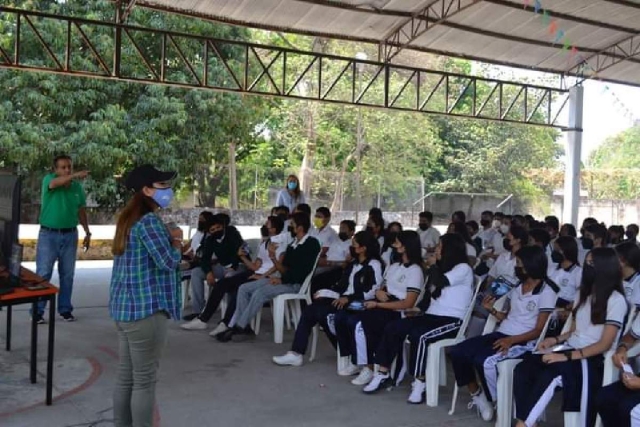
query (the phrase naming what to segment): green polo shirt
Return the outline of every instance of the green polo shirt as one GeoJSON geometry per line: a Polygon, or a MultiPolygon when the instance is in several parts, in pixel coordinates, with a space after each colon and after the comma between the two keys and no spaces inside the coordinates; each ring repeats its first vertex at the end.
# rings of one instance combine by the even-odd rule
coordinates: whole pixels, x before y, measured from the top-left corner
{"type": "Polygon", "coordinates": [[[49,188],[51,181],[56,178],[56,174],[52,173],[45,176],[42,183],[41,211],[39,221],[41,225],[52,228],[73,228],[77,226],[79,222],[79,218],[78,213],[79,209],[86,206],[86,199],[84,191],[81,185],[76,181],[72,181],[68,187],[58,187],[54,189],[49,188]]]}

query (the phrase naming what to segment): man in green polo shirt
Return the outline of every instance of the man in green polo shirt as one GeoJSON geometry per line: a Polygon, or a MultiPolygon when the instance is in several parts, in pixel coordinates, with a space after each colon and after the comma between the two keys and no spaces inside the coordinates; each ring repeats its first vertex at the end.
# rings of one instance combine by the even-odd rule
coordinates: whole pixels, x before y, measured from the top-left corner
{"type": "MultiPolygon", "coordinates": [[[[65,321],[74,321],[73,308],[71,301],[78,240],[77,225],[81,224],[85,232],[84,247],[89,248],[91,234],[89,230],[85,207],[86,201],[84,190],[78,181],[87,177],[88,172],[84,171],[73,173],[71,158],[67,155],[59,155],[54,158],[54,172],[45,176],[42,183],[40,227],[36,251],[36,273],[47,281],[52,277],[54,263],[58,262],[59,283],[58,306],[58,312],[65,321]]],[[[41,301],[37,313],[32,314],[37,317],[37,323],[44,323],[43,317],[46,301],[41,301]]]]}

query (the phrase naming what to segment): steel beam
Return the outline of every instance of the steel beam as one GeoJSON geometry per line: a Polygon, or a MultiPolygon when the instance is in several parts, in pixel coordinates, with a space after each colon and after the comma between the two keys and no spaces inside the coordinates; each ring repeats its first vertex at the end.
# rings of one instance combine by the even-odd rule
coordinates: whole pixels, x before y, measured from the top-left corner
{"type": "Polygon", "coordinates": [[[603,49],[584,58],[577,56],[578,60],[576,64],[566,70],[566,74],[574,74],[581,75],[585,77],[594,77],[599,73],[608,69],[621,62],[631,60],[638,61],[632,58],[640,56],[640,33],[627,37],[603,49]]]}
{"type": "Polygon", "coordinates": [[[432,28],[438,25],[445,23],[447,19],[457,14],[478,3],[483,0],[429,0],[429,4],[418,11],[408,18],[403,20],[390,34],[388,34],[380,44],[380,58],[387,62],[391,61],[399,52],[425,33],[432,28]]]}
{"type": "Polygon", "coordinates": [[[12,48],[3,47],[0,51],[0,68],[54,73],[66,75],[248,94],[427,113],[565,129],[559,118],[569,96],[568,90],[555,88],[357,59],[246,42],[225,40],[177,32],[140,27],[119,22],[106,22],[0,7],[0,15],[9,15],[17,25],[11,36],[12,48]],[[64,43],[42,33],[48,29],[64,35],[65,58],[58,58],[60,50],[48,45],[48,40],[64,43]],[[25,42],[24,31],[36,32],[36,41],[44,46],[39,51],[20,49],[25,42]],[[90,39],[94,34],[111,35],[111,40],[98,45],[90,39]],[[308,83],[317,86],[313,91],[300,89],[308,83]],[[47,19],[47,26],[39,26],[41,19],[47,19]]]}

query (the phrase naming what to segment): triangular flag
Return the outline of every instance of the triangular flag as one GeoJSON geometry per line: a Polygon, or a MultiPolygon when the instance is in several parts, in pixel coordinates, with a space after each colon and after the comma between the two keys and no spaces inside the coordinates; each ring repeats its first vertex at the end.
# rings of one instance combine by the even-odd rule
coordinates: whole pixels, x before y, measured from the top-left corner
{"type": "Polygon", "coordinates": [[[574,46],[572,46],[571,49],[571,57],[576,56],[578,53],[578,49],[574,46]]]}
{"type": "Polygon", "coordinates": [[[548,31],[550,35],[555,35],[558,29],[558,25],[556,20],[552,20],[549,24],[549,26],[548,31]]]}
{"type": "Polygon", "coordinates": [[[524,6],[525,9],[529,7],[530,7],[531,3],[531,0],[523,0],[524,6]]]}
{"type": "Polygon", "coordinates": [[[543,23],[545,26],[549,25],[551,19],[549,14],[547,10],[544,10],[542,15],[542,19],[543,23]]]}
{"type": "Polygon", "coordinates": [[[564,30],[560,29],[556,32],[555,43],[558,43],[564,38],[565,34],[564,30]]]}
{"type": "Polygon", "coordinates": [[[562,50],[565,51],[569,50],[571,46],[571,44],[568,38],[565,38],[563,45],[563,46],[562,50]]]}
{"type": "Polygon", "coordinates": [[[542,8],[542,6],[540,0],[535,0],[534,5],[534,10],[536,14],[539,13],[542,8]]]}

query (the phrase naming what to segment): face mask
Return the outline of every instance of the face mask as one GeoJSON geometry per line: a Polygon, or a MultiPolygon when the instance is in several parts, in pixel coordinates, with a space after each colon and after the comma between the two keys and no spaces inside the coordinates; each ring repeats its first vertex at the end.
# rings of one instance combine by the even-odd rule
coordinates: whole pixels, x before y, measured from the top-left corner
{"type": "Polygon", "coordinates": [[[398,233],[396,232],[390,232],[387,237],[387,241],[391,244],[397,240],[397,237],[398,233]]]}
{"type": "Polygon", "coordinates": [[[482,226],[483,227],[485,228],[490,226],[491,224],[490,220],[489,220],[483,219],[485,220],[481,220],[480,222],[482,226]]]}
{"type": "Polygon", "coordinates": [[[503,240],[503,246],[506,251],[511,251],[512,247],[510,240],[511,239],[506,238],[504,239],[503,240]]]}
{"type": "Polygon", "coordinates": [[[500,226],[500,232],[503,234],[507,234],[509,231],[510,227],[508,225],[504,224],[503,224],[501,225],[500,226]]]}
{"type": "Polygon", "coordinates": [[[202,221],[199,221],[197,226],[197,230],[202,232],[203,231],[206,229],[206,222],[202,221]]]}
{"type": "Polygon", "coordinates": [[[288,217],[287,214],[281,213],[277,215],[283,222],[287,221],[288,217]]]}
{"type": "Polygon", "coordinates": [[[584,237],[582,240],[582,244],[584,249],[589,250],[593,249],[594,245],[594,241],[592,239],[584,237]]]}
{"type": "Polygon", "coordinates": [[[560,252],[556,250],[554,250],[551,255],[551,258],[553,262],[558,264],[564,261],[564,255],[560,252]]]}
{"type": "Polygon", "coordinates": [[[625,235],[629,240],[635,240],[636,238],[636,236],[631,232],[626,232],[625,235]]]}
{"type": "Polygon", "coordinates": [[[587,285],[592,286],[595,281],[596,272],[594,266],[585,263],[583,267],[582,277],[582,281],[587,285]]]}
{"type": "Polygon", "coordinates": [[[350,248],[350,255],[352,259],[357,260],[359,257],[357,253],[356,254],[356,250],[352,245],[350,248]]]}
{"type": "Polygon", "coordinates": [[[314,218],[313,222],[314,226],[318,229],[322,228],[324,225],[324,220],[320,218],[314,218]]]}
{"type": "Polygon", "coordinates": [[[297,187],[297,183],[295,181],[291,181],[287,183],[287,188],[290,190],[295,190],[297,187]]]}
{"type": "Polygon", "coordinates": [[[419,229],[422,231],[426,231],[429,227],[429,225],[427,224],[422,223],[420,224],[419,225],[419,229]]]}
{"type": "Polygon", "coordinates": [[[373,227],[369,226],[368,225],[365,229],[365,231],[366,231],[372,234],[373,236],[374,232],[374,231],[373,227]]]}
{"type": "Polygon", "coordinates": [[[218,240],[223,237],[224,233],[225,232],[221,230],[213,233],[211,233],[211,237],[212,237],[217,240],[218,240]]]}
{"type": "Polygon", "coordinates": [[[340,232],[338,235],[338,236],[341,241],[345,241],[349,239],[348,234],[344,232],[340,232]]]}
{"type": "Polygon", "coordinates": [[[398,263],[402,262],[402,255],[394,248],[392,251],[390,258],[390,263],[398,263]]]}
{"type": "Polygon", "coordinates": [[[520,267],[516,266],[515,269],[515,273],[516,277],[521,281],[519,282],[525,282],[529,277],[529,275],[525,272],[523,267],[520,267]]]}
{"type": "Polygon", "coordinates": [[[493,220],[492,223],[492,228],[499,229],[501,225],[501,221],[499,220],[493,220]]]}
{"type": "Polygon", "coordinates": [[[156,189],[152,197],[153,200],[163,209],[167,208],[173,199],[174,196],[172,188],[165,188],[163,189],[156,189]]]}
{"type": "Polygon", "coordinates": [[[296,238],[296,233],[293,227],[289,227],[289,231],[292,238],[296,238]]]}
{"type": "Polygon", "coordinates": [[[267,227],[266,226],[262,226],[260,229],[261,235],[263,237],[268,237],[269,235],[269,231],[267,227]]]}

